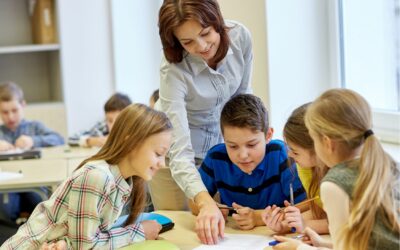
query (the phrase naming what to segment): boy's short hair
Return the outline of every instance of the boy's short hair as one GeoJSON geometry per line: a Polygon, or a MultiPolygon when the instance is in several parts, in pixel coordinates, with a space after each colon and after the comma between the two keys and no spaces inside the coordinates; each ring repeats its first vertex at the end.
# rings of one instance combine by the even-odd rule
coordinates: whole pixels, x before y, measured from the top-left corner
{"type": "Polygon", "coordinates": [[[115,93],[108,99],[104,106],[104,109],[105,113],[117,111],[121,111],[122,110],[133,102],[131,100],[127,95],[120,93],[115,93]]]}
{"type": "Polygon", "coordinates": [[[248,128],[254,131],[260,131],[266,134],[269,127],[268,112],[260,98],[251,94],[240,94],[230,99],[225,105],[222,110],[220,122],[221,130],[223,134],[224,131],[224,127],[229,126],[241,128],[248,128]]]}
{"type": "Polygon", "coordinates": [[[2,102],[6,102],[11,101],[14,99],[18,100],[21,104],[24,100],[24,94],[22,90],[16,83],[9,81],[7,82],[0,83],[0,101],[2,102]]]}

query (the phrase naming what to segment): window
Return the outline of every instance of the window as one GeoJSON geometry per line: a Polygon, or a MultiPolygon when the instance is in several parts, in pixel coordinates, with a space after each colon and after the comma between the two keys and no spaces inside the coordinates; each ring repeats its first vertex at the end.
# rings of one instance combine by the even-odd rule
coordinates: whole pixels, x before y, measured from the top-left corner
{"type": "Polygon", "coordinates": [[[383,141],[400,143],[400,0],[354,0],[350,1],[338,0],[338,11],[339,61],[340,81],[342,87],[355,90],[366,98],[374,110],[374,129],[383,141]]]}

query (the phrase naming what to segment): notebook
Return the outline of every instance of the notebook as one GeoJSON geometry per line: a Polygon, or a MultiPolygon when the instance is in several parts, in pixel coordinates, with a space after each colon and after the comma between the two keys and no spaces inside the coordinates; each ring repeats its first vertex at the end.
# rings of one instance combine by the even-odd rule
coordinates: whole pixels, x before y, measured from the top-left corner
{"type": "MultiPolygon", "coordinates": [[[[171,230],[174,226],[175,225],[173,221],[172,223],[172,220],[165,216],[160,214],[154,213],[148,213],[144,212],[140,214],[137,220],[137,222],[140,222],[146,220],[155,220],[160,224],[162,225],[162,228],[160,232],[158,233],[162,233],[166,231],[171,230]]],[[[125,216],[121,216],[113,226],[114,227],[119,227],[123,225],[127,219],[128,217],[128,215],[123,215],[125,216]]]]}
{"type": "Polygon", "coordinates": [[[3,151],[1,152],[0,150],[0,161],[11,160],[31,159],[37,159],[41,157],[41,151],[38,149],[25,150],[19,149],[15,149],[13,150],[3,151]]]}
{"type": "Polygon", "coordinates": [[[171,229],[174,227],[174,224],[171,219],[163,215],[155,213],[141,213],[141,214],[138,219],[138,221],[151,220],[156,220],[158,223],[162,225],[162,228],[160,232],[158,233],[162,233],[171,229]]]}

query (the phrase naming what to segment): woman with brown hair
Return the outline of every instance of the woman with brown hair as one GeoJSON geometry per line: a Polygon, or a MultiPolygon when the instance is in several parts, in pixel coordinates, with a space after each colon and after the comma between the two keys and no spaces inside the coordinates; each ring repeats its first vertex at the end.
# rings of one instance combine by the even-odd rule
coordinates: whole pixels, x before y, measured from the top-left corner
{"type": "MultiPolygon", "coordinates": [[[[243,25],[237,22],[224,20],[216,0],[165,0],[159,12],[159,32],[165,57],[160,70],[160,98],[155,108],[166,112],[174,127],[173,136],[173,144],[169,154],[170,161],[169,166],[174,179],[189,199],[193,199],[200,210],[196,223],[196,230],[201,242],[209,244],[214,244],[218,242],[218,236],[223,236],[224,222],[223,216],[205,187],[196,168],[204,158],[208,150],[213,146],[223,141],[219,126],[219,120],[222,107],[231,97],[241,93],[251,93],[250,82],[252,63],[252,46],[250,33],[243,25]]],[[[157,204],[157,200],[153,199],[155,209],[160,208],[157,204]]],[[[150,187],[152,194],[157,192],[150,187]]]]}

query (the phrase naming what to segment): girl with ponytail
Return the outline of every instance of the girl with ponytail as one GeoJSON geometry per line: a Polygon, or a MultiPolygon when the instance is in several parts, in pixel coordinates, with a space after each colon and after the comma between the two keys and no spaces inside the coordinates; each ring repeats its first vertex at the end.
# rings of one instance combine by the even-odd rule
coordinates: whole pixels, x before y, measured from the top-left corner
{"type": "MultiPolygon", "coordinates": [[[[372,130],[371,110],[366,100],[356,92],[345,89],[333,89],[324,93],[308,107],[305,118],[306,125],[314,142],[316,152],[318,156],[330,169],[321,184],[321,198],[328,217],[329,227],[333,242],[333,249],[357,250],[374,249],[379,250],[400,249],[400,188],[399,184],[400,176],[399,165],[383,150],[382,146],[372,130]]],[[[280,241],[286,241],[277,245],[276,249],[313,249],[293,240],[283,237],[276,237],[280,241]]],[[[320,246],[317,235],[310,230],[305,233],[311,236],[314,246],[320,246]]]]}

